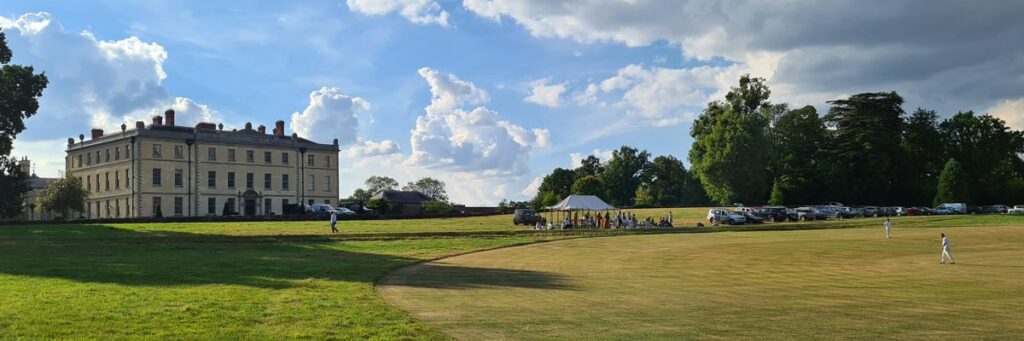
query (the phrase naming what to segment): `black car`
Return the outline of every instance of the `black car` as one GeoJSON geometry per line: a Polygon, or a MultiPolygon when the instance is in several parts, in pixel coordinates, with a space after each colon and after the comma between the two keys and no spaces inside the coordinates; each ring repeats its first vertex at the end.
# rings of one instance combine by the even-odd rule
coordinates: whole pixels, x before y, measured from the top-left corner
{"type": "Polygon", "coordinates": [[[513,221],[514,225],[534,225],[537,223],[546,224],[546,219],[541,216],[535,211],[531,209],[515,209],[513,217],[513,221]]]}
{"type": "Polygon", "coordinates": [[[775,206],[770,206],[768,207],[764,207],[759,209],[757,215],[767,221],[776,222],[796,221],[798,219],[789,213],[785,207],[775,206]]]}
{"type": "Polygon", "coordinates": [[[747,212],[738,212],[741,214],[746,218],[746,222],[749,224],[763,224],[765,220],[765,219],[757,215],[747,212]]]}

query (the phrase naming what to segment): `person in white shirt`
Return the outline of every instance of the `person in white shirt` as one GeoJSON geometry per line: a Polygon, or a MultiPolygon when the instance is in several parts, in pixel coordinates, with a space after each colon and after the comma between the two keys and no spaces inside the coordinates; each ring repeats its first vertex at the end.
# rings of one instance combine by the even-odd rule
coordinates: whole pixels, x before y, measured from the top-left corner
{"type": "Polygon", "coordinates": [[[941,233],[942,252],[940,256],[940,264],[944,264],[946,259],[948,258],[951,264],[955,264],[955,260],[950,253],[950,241],[948,237],[946,237],[944,233],[941,233]]]}
{"type": "Polygon", "coordinates": [[[336,227],[337,219],[336,213],[334,212],[332,212],[330,216],[330,226],[333,234],[334,233],[338,233],[338,231],[336,227]]]}
{"type": "Polygon", "coordinates": [[[884,223],[884,224],[886,239],[891,239],[891,232],[892,224],[891,219],[887,218],[884,223]]]}

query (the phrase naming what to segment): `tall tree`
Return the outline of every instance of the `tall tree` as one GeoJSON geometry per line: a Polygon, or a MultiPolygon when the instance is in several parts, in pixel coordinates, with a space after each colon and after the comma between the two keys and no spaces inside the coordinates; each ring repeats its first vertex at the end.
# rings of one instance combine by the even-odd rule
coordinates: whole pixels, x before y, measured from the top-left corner
{"type": "Polygon", "coordinates": [[[5,156],[9,155],[16,135],[25,129],[24,120],[34,115],[39,107],[38,101],[48,83],[47,77],[43,74],[35,74],[32,66],[9,65],[13,55],[12,51],[7,47],[5,34],[0,32],[0,72],[0,155],[5,156]]]}
{"type": "Polygon", "coordinates": [[[350,197],[351,200],[353,200],[365,203],[369,201],[374,194],[366,190],[359,188],[357,188],[350,197]]]}
{"type": "Polygon", "coordinates": [[[831,192],[838,200],[857,203],[892,204],[900,201],[894,196],[903,154],[900,143],[903,125],[903,98],[894,92],[856,94],[846,99],[830,101],[831,107],[828,114],[824,117],[825,123],[834,129],[831,154],[829,158],[832,187],[831,192]]]}
{"type": "Polygon", "coordinates": [[[648,177],[649,181],[646,184],[649,189],[650,195],[654,198],[654,202],[662,206],[668,206],[680,204],[686,190],[686,183],[688,179],[688,175],[684,165],[679,159],[669,155],[670,156],[659,156],[654,158],[648,171],[648,177]]]}
{"type": "Polygon", "coordinates": [[[441,202],[448,202],[448,198],[446,190],[446,185],[443,181],[429,177],[425,177],[414,182],[410,182],[402,189],[406,191],[418,191],[428,196],[434,200],[441,202]]]}
{"type": "Polygon", "coordinates": [[[30,190],[27,181],[29,176],[19,166],[16,159],[5,156],[0,156],[0,193],[4,193],[0,197],[0,218],[6,218],[13,217],[21,213],[23,209],[25,192],[26,193],[30,190]]]}
{"type": "Polygon", "coordinates": [[[604,169],[599,158],[593,155],[589,155],[581,161],[581,165],[576,170],[576,176],[578,178],[590,175],[593,176],[597,176],[601,174],[604,169]]]}
{"type": "Polygon", "coordinates": [[[565,197],[570,195],[572,187],[575,181],[575,172],[571,170],[560,168],[555,168],[552,173],[544,177],[541,184],[538,188],[538,192],[533,201],[534,207],[549,206],[554,204],[565,197]]]}
{"type": "Polygon", "coordinates": [[[613,206],[628,206],[633,204],[633,199],[637,189],[645,180],[645,172],[650,164],[650,153],[645,150],[641,151],[628,146],[623,146],[613,152],[611,160],[607,164],[599,177],[607,189],[607,198],[613,206]]]}
{"type": "Polygon", "coordinates": [[[827,132],[824,123],[813,106],[806,106],[799,109],[787,111],[778,116],[772,129],[772,134],[775,141],[774,149],[775,153],[774,164],[776,179],[772,189],[773,195],[776,191],[776,186],[791,202],[810,203],[822,200],[821,194],[822,172],[822,150],[826,148],[827,132]]]}
{"type": "Polygon", "coordinates": [[[972,111],[959,113],[939,124],[939,128],[946,150],[946,157],[958,160],[969,177],[970,197],[977,204],[1000,202],[1008,199],[1009,195],[1007,183],[1014,175],[1015,162],[1020,162],[1019,154],[1024,153],[1024,133],[1010,130],[1002,120],[988,115],[977,116],[972,111]]]}
{"type": "Polygon", "coordinates": [[[44,74],[35,74],[32,66],[9,65],[13,55],[12,51],[8,48],[4,32],[0,31],[0,88],[0,192],[4,198],[0,200],[0,216],[11,216],[22,209],[24,195],[30,190],[24,183],[28,174],[21,172],[14,159],[9,156],[13,146],[13,142],[17,135],[25,129],[24,121],[35,114],[39,107],[38,100],[49,82],[44,74]]]}
{"type": "Polygon", "coordinates": [[[62,213],[61,214],[64,219],[70,219],[73,212],[84,212],[85,208],[85,202],[88,197],[88,193],[83,186],[81,181],[78,177],[67,175],[65,177],[57,180],[49,184],[37,201],[37,209],[41,212],[49,211],[62,213]]]}
{"type": "Polygon", "coordinates": [[[727,95],[725,102],[710,102],[691,129],[691,135],[694,139],[689,156],[693,171],[698,175],[709,197],[718,204],[727,204],[735,202],[763,202],[768,192],[771,181],[769,170],[771,155],[771,143],[768,133],[769,117],[758,111],[760,107],[769,105],[768,101],[769,91],[762,78],[754,78],[744,75],[739,79],[739,86],[733,87],[727,95]]]}
{"type": "Polygon", "coordinates": [[[776,180],[773,185],[769,200],[769,204],[774,205],[786,205],[786,200],[785,195],[782,188],[781,182],[780,180],[776,180]]]}
{"type": "Polygon", "coordinates": [[[390,177],[384,176],[371,176],[366,179],[364,183],[366,187],[366,192],[368,192],[371,196],[381,191],[389,190],[393,190],[398,189],[399,185],[398,181],[390,177]]]}
{"type": "Polygon", "coordinates": [[[937,193],[934,199],[933,204],[937,206],[943,203],[965,203],[970,202],[970,193],[968,179],[967,175],[959,163],[954,159],[950,159],[945,165],[939,179],[937,187],[937,193]]]}
{"type": "Polygon", "coordinates": [[[904,194],[906,204],[927,205],[935,196],[939,175],[942,171],[945,163],[945,150],[941,134],[938,129],[939,119],[936,111],[919,108],[906,118],[903,134],[902,147],[906,154],[906,161],[903,168],[901,192],[904,194]]]}
{"type": "Polygon", "coordinates": [[[605,192],[605,187],[598,177],[590,175],[577,178],[572,187],[572,194],[585,195],[591,195],[602,196],[605,192]]]}

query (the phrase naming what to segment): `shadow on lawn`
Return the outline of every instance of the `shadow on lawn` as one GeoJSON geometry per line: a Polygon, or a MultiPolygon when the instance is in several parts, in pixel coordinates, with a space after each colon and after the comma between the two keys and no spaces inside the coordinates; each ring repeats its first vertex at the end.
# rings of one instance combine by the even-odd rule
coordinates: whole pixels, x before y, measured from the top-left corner
{"type": "Polygon", "coordinates": [[[380,283],[386,286],[403,286],[442,289],[467,289],[493,287],[508,287],[546,289],[569,290],[573,289],[565,275],[560,274],[526,270],[499,269],[489,268],[474,268],[449,265],[441,263],[423,263],[394,272],[380,283]]]}
{"type": "MultiPolygon", "coordinates": [[[[330,239],[279,240],[269,237],[210,235],[165,231],[137,231],[120,229],[105,225],[0,226],[0,274],[68,279],[73,281],[141,286],[178,286],[219,284],[281,289],[306,285],[316,280],[341,281],[371,283],[386,271],[420,261],[416,258],[342,250],[330,239]]],[[[543,273],[502,269],[502,274],[518,276],[523,281],[507,282],[507,286],[560,287],[559,278],[543,273]]],[[[477,274],[484,277],[494,277],[493,269],[460,268],[460,272],[477,274]]]]}

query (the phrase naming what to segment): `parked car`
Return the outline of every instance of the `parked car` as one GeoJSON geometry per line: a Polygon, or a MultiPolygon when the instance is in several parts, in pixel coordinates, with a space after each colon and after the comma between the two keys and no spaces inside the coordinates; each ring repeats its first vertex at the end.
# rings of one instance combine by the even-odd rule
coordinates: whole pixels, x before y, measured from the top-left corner
{"type": "Polygon", "coordinates": [[[878,207],[872,206],[866,206],[862,208],[863,216],[866,217],[876,217],[878,214],[878,207]]]}
{"type": "Polygon", "coordinates": [[[741,215],[746,219],[746,223],[753,224],[763,224],[765,220],[765,219],[754,214],[749,212],[735,212],[741,215]]]}
{"type": "Polygon", "coordinates": [[[514,225],[535,225],[539,222],[546,225],[546,219],[544,218],[535,211],[531,209],[515,209],[513,216],[513,221],[514,225]]]}
{"type": "Polygon", "coordinates": [[[954,211],[953,211],[946,207],[944,207],[940,206],[930,210],[933,215],[947,215],[954,214],[954,211]]]}
{"type": "Polygon", "coordinates": [[[800,207],[793,210],[796,215],[798,220],[802,221],[825,220],[828,218],[825,215],[818,212],[813,208],[809,207],[800,207]]]}
{"type": "Polygon", "coordinates": [[[1013,214],[1024,214],[1024,205],[1016,205],[1012,208],[1008,209],[1008,212],[1006,213],[1013,214]]]}
{"type": "Polygon", "coordinates": [[[950,212],[950,214],[967,214],[967,205],[963,203],[943,203],[938,206],[948,209],[950,212]]]}
{"type": "Polygon", "coordinates": [[[858,208],[850,207],[843,207],[842,210],[847,218],[852,218],[863,217],[863,213],[862,209],[858,208]]]}
{"type": "Polygon", "coordinates": [[[894,210],[894,215],[899,216],[905,216],[909,215],[908,212],[908,208],[904,207],[895,207],[894,210]]]}
{"type": "Polygon", "coordinates": [[[992,205],[991,207],[992,213],[1006,213],[1012,208],[1005,205],[992,205]]]}
{"type": "Polygon", "coordinates": [[[707,218],[709,222],[713,223],[715,222],[732,225],[741,225],[746,223],[746,219],[743,215],[724,209],[710,209],[707,218]]]}
{"type": "Polygon", "coordinates": [[[768,221],[776,222],[797,221],[796,217],[790,215],[785,207],[779,206],[767,206],[761,208],[758,215],[768,221]]]}
{"type": "Polygon", "coordinates": [[[328,204],[313,204],[308,206],[309,212],[313,214],[329,214],[339,212],[334,207],[328,204]]]}
{"type": "Polygon", "coordinates": [[[833,218],[837,218],[841,216],[841,209],[837,206],[824,205],[815,207],[816,211],[828,217],[833,218]]]}
{"type": "Polygon", "coordinates": [[[357,213],[356,212],[350,209],[342,207],[341,207],[334,209],[336,210],[336,214],[345,215],[354,215],[357,213]]]}

